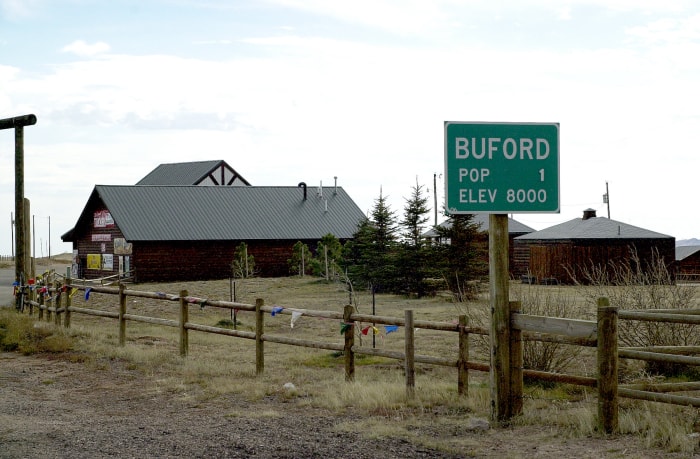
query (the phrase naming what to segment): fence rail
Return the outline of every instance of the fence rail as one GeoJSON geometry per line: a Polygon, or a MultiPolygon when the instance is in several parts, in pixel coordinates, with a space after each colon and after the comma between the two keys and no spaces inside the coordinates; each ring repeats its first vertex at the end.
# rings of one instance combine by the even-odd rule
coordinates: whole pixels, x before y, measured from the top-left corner
{"type": "MultiPolygon", "coordinates": [[[[464,395],[468,393],[468,370],[491,372],[489,363],[469,360],[469,334],[489,335],[489,330],[469,326],[466,315],[459,316],[459,323],[419,320],[414,320],[412,309],[405,310],[404,318],[358,314],[351,305],[341,312],[265,306],[261,298],[254,304],[214,300],[189,296],[185,289],[178,295],[161,292],[147,292],[128,289],[122,283],[118,287],[81,285],[66,277],[64,285],[59,281],[32,289],[21,288],[30,298],[26,303],[31,314],[36,307],[41,320],[45,312],[48,320],[69,327],[72,313],[115,319],[119,322],[119,344],[126,344],[126,322],[142,322],[179,329],[180,355],[187,356],[189,344],[189,330],[254,340],[256,344],[256,373],[264,372],[264,342],[344,352],[346,380],[354,380],[354,358],[357,353],[404,361],[407,395],[413,396],[415,380],[415,363],[457,368],[458,393],[464,395]],[[315,341],[265,333],[264,316],[272,313],[287,315],[300,314],[306,317],[340,320],[344,330],[342,342],[315,341]],[[189,309],[192,305],[255,312],[256,324],[253,332],[197,324],[189,320],[189,309]],[[406,332],[404,352],[356,346],[354,341],[358,322],[402,326],[406,332]],[[414,329],[427,329],[458,334],[459,342],[456,357],[435,356],[415,354],[414,329]],[[127,313],[128,296],[180,303],[178,320],[127,313]],[[84,292],[86,297],[92,292],[119,296],[118,312],[73,306],[71,299],[78,290],[84,292]]],[[[515,389],[512,397],[516,413],[522,411],[522,377],[598,388],[598,421],[602,430],[611,433],[618,430],[618,405],[620,397],[699,407],[700,398],[669,393],[700,390],[700,382],[665,384],[626,385],[618,387],[619,358],[696,365],[700,365],[700,346],[659,346],[642,348],[618,347],[618,320],[635,320],[700,325],[700,310],[619,311],[617,307],[611,306],[606,298],[600,298],[597,320],[582,320],[521,314],[519,302],[511,302],[508,337],[511,343],[508,384],[515,389]],[[523,369],[523,345],[525,341],[553,342],[597,348],[597,377],[592,377],[523,369]]]]}

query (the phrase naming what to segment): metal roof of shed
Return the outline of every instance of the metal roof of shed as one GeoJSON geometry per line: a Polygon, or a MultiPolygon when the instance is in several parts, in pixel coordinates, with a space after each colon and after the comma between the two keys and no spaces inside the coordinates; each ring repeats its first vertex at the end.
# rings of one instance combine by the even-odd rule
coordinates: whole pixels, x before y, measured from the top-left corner
{"type": "Polygon", "coordinates": [[[676,260],[680,261],[685,259],[695,254],[696,253],[700,252],[700,244],[695,246],[678,246],[675,248],[676,260]]]}
{"type": "Polygon", "coordinates": [[[298,187],[263,186],[259,187],[141,186],[96,185],[74,229],[65,234],[65,240],[72,240],[80,228],[92,221],[91,211],[98,197],[110,212],[115,223],[128,241],[241,240],[319,239],[329,233],[341,239],[351,238],[364,214],[344,190],[340,187],[324,187],[320,198],[317,191],[308,193],[308,198],[304,201],[304,190],[298,187]]]}
{"type": "MultiPolygon", "coordinates": [[[[510,217],[508,219],[508,228],[509,234],[529,233],[535,231],[534,229],[510,217]]],[[[473,223],[480,224],[480,231],[488,232],[489,226],[489,214],[478,213],[474,214],[473,223]]],[[[427,238],[433,238],[439,236],[435,229],[432,228],[421,235],[427,238]]],[[[447,220],[437,225],[442,227],[449,228],[452,224],[450,220],[447,220]]]]}
{"type": "Polygon", "coordinates": [[[674,238],[671,236],[641,228],[621,222],[602,217],[592,217],[586,219],[576,218],[554,226],[517,237],[516,240],[560,240],[583,239],[655,239],[674,238]]]}

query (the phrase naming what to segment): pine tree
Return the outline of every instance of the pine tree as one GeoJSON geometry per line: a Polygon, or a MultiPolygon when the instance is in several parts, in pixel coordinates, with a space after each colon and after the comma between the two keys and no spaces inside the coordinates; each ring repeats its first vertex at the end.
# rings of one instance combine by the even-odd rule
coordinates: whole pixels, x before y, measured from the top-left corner
{"type": "Polygon", "coordinates": [[[425,188],[416,182],[410,197],[406,199],[406,204],[404,208],[404,216],[401,224],[404,230],[400,256],[400,269],[401,279],[406,293],[416,293],[420,296],[425,295],[425,287],[424,282],[426,274],[427,253],[425,241],[422,237],[424,225],[429,219],[427,215],[429,211],[428,200],[424,193],[425,188]]]}
{"type": "Polygon", "coordinates": [[[474,222],[472,214],[456,214],[450,216],[446,222],[434,228],[440,237],[441,243],[435,245],[433,259],[436,267],[452,292],[461,300],[465,299],[471,294],[467,283],[488,271],[483,257],[484,245],[477,243],[481,233],[480,225],[474,222]]]}
{"type": "Polygon", "coordinates": [[[374,206],[371,212],[371,219],[365,218],[360,222],[351,242],[347,243],[344,249],[344,256],[348,274],[353,282],[358,285],[365,285],[376,290],[392,291],[396,284],[396,276],[395,272],[397,249],[397,227],[396,218],[381,192],[379,198],[375,200],[374,206]]]}
{"type": "Polygon", "coordinates": [[[372,280],[371,284],[374,291],[394,291],[397,285],[396,273],[397,235],[398,230],[397,226],[395,213],[390,208],[380,189],[380,196],[375,200],[375,204],[371,213],[374,231],[373,243],[370,252],[370,267],[373,271],[372,280]]]}

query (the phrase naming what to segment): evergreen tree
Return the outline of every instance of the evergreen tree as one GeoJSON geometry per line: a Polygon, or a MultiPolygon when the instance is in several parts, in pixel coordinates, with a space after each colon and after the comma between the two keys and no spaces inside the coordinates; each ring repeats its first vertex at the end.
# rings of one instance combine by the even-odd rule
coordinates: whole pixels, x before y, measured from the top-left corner
{"type": "Polygon", "coordinates": [[[400,270],[401,280],[406,293],[416,293],[420,296],[424,295],[425,291],[424,281],[426,276],[427,246],[422,236],[424,225],[429,219],[427,215],[429,211],[428,202],[424,187],[416,182],[411,195],[406,201],[403,220],[400,222],[404,230],[402,234],[403,238],[400,255],[400,270]]]}
{"type": "Polygon", "coordinates": [[[395,273],[397,244],[397,226],[395,214],[390,208],[381,192],[379,198],[375,200],[374,206],[371,212],[371,219],[365,218],[360,222],[351,242],[347,243],[344,249],[344,256],[348,274],[355,284],[362,285],[379,290],[391,291],[396,285],[396,277],[395,273]]]}
{"type": "Polygon", "coordinates": [[[374,228],[372,222],[366,217],[360,221],[352,239],[346,242],[343,248],[343,265],[351,281],[357,285],[364,285],[369,287],[372,280],[369,257],[374,237],[374,228]]]}
{"type": "Polygon", "coordinates": [[[370,247],[370,261],[369,265],[373,271],[372,281],[371,284],[375,291],[393,291],[397,286],[396,271],[397,239],[398,228],[394,211],[390,209],[386,199],[380,190],[380,196],[375,202],[374,208],[371,213],[374,232],[373,243],[370,247]]]}
{"type": "Polygon", "coordinates": [[[434,246],[434,262],[441,275],[445,280],[449,288],[460,300],[467,299],[472,293],[468,287],[468,282],[488,272],[483,252],[485,248],[484,244],[479,244],[478,240],[481,236],[480,225],[474,222],[472,214],[457,214],[449,216],[446,222],[434,228],[440,237],[441,242],[434,246]]]}

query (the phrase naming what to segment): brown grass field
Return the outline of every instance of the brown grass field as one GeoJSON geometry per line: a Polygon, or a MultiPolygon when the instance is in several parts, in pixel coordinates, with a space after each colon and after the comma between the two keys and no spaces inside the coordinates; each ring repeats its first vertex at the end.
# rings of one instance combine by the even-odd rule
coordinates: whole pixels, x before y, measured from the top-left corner
{"type": "MultiPolygon", "coordinates": [[[[402,361],[357,355],[354,383],[344,382],[343,356],[330,351],[265,342],[265,374],[255,375],[255,343],[251,340],[189,331],[189,355],[183,359],[178,354],[178,329],[128,321],[126,347],[118,346],[118,321],[74,313],[69,331],[57,330],[71,340],[66,350],[52,355],[51,359],[70,363],[98,377],[119,378],[121,373],[110,372],[116,362],[124,369],[138,374],[149,394],[206,406],[210,410],[221,410],[227,417],[268,419],[272,423],[298,411],[331,414],[333,432],[353,435],[366,442],[400,441],[417,450],[433,451],[416,457],[692,457],[698,450],[698,428],[700,416],[696,409],[622,399],[620,415],[621,434],[608,437],[596,431],[596,391],[566,384],[554,387],[527,386],[523,414],[505,426],[488,425],[490,396],[487,373],[470,372],[469,396],[461,397],[457,394],[457,369],[417,364],[415,398],[407,398],[402,361]],[[227,401],[232,397],[256,408],[239,413],[227,401]]],[[[235,294],[237,301],[252,304],[261,297],[268,306],[341,312],[350,299],[345,285],[309,277],[236,279],[235,294]]],[[[486,297],[467,305],[453,303],[447,294],[417,300],[394,295],[376,295],[375,314],[403,318],[405,309],[413,309],[416,320],[453,321],[468,309],[473,317],[488,311],[486,297]]],[[[302,316],[290,327],[290,314],[265,315],[265,334],[342,344],[341,321],[302,316]]],[[[178,294],[184,288],[190,296],[216,300],[231,300],[232,284],[228,279],[219,281],[128,285],[133,290],[178,294]]],[[[420,329],[415,332],[416,354],[455,357],[457,353],[457,334],[420,329]]],[[[127,313],[177,320],[178,302],[128,297],[127,313]]],[[[197,304],[190,306],[189,322],[212,326],[232,320],[231,311],[197,304]]],[[[575,297],[570,312],[581,318],[592,318],[596,309],[570,287],[540,287],[557,296],[575,297]]],[[[93,293],[87,301],[79,294],[72,299],[75,306],[116,311],[119,304],[115,295],[93,293]]],[[[388,334],[381,325],[374,346],[403,352],[404,330],[388,334]]],[[[586,349],[566,370],[591,377],[595,371],[593,351],[586,349]]],[[[238,311],[237,329],[254,331],[255,313],[238,311]]],[[[361,291],[355,298],[358,312],[372,314],[372,297],[361,291]]],[[[482,338],[475,337],[470,360],[486,362],[482,338]]],[[[357,334],[356,345],[372,347],[372,335],[357,334]]],[[[513,284],[512,295],[519,295],[519,284],[513,284]]],[[[31,358],[46,359],[46,353],[31,358]]]]}

